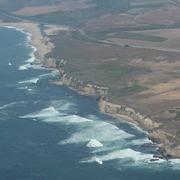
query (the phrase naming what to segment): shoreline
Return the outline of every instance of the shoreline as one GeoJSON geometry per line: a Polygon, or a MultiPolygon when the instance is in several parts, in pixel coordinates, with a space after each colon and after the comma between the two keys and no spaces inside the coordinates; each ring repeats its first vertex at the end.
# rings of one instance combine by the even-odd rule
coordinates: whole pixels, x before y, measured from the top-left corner
{"type": "Polygon", "coordinates": [[[44,60],[47,53],[51,52],[51,51],[54,47],[54,46],[50,41],[48,37],[44,37],[41,32],[38,23],[26,22],[8,23],[4,22],[0,22],[0,27],[7,27],[16,29],[25,33],[30,37],[30,41],[29,42],[32,46],[36,48],[35,54],[38,60],[39,58],[40,62],[44,64],[43,60],[44,60]]]}
{"type": "Polygon", "coordinates": [[[159,128],[160,125],[152,120],[148,117],[125,105],[114,104],[108,101],[106,97],[108,97],[108,87],[102,87],[95,85],[91,84],[87,84],[81,81],[69,76],[63,69],[67,61],[63,60],[52,59],[50,58],[46,58],[46,54],[52,51],[54,45],[47,36],[43,36],[37,23],[26,22],[14,23],[6,23],[0,22],[0,27],[4,27],[11,26],[30,34],[30,44],[36,48],[35,56],[39,59],[43,66],[49,68],[53,68],[59,70],[60,74],[60,79],[54,84],[60,85],[64,85],[74,90],[82,95],[89,96],[95,96],[99,98],[98,102],[100,111],[118,119],[122,119],[129,122],[134,124],[141,128],[147,132],[150,140],[151,140],[159,145],[159,151],[161,152],[162,156],[168,159],[171,158],[180,158],[180,147],[172,149],[170,140],[176,137],[173,137],[169,134],[159,128]]]}
{"type": "Polygon", "coordinates": [[[55,82],[55,84],[60,85],[64,85],[74,90],[80,94],[80,95],[91,96],[95,96],[99,98],[98,102],[99,106],[99,110],[103,113],[107,114],[119,120],[123,120],[127,122],[134,123],[132,124],[136,125],[147,132],[148,136],[148,137],[152,142],[157,144],[159,149],[158,150],[161,154],[163,158],[168,159],[180,158],[180,147],[173,147],[171,146],[172,142],[172,140],[176,140],[176,137],[166,132],[161,128],[161,124],[155,122],[149,117],[136,111],[136,110],[132,108],[127,105],[119,104],[115,104],[108,101],[108,88],[86,83],[70,76],[62,69],[66,65],[66,61],[62,59],[62,60],[58,61],[57,63],[57,67],[56,67],[60,72],[60,77],[61,77],[59,81],[55,82]]]}

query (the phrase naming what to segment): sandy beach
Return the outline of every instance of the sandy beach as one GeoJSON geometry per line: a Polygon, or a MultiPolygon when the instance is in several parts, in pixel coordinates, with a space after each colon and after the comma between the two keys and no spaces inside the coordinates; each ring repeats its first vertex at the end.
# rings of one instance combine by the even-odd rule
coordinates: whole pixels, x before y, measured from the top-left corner
{"type": "Polygon", "coordinates": [[[37,49],[36,55],[38,56],[38,60],[39,59],[43,62],[44,58],[45,60],[45,55],[50,52],[54,47],[54,45],[50,42],[48,37],[44,37],[41,32],[38,24],[29,22],[24,22],[12,23],[8,23],[0,22],[0,27],[7,27],[5,26],[15,27],[31,34],[31,42],[32,46],[36,47],[37,49]]]}

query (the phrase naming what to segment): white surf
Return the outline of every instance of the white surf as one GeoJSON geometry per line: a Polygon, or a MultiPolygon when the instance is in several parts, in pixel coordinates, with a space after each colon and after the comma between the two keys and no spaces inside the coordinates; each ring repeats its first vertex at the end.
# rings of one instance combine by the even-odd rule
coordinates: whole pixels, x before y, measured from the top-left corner
{"type": "Polygon", "coordinates": [[[33,84],[37,84],[37,83],[39,80],[39,78],[33,78],[28,80],[17,82],[20,84],[26,84],[30,83],[33,84]]]}
{"type": "Polygon", "coordinates": [[[49,107],[34,113],[28,114],[20,117],[23,118],[41,118],[46,119],[47,118],[48,120],[49,117],[53,117],[52,118],[56,116],[61,115],[53,106],[49,106],[49,107]]]}
{"type": "Polygon", "coordinates": [[[87,144],[86,146],[90,148],[104,147],[103,146],[103,144],[99,141],[96,139],[91,139],[87,144]]]}

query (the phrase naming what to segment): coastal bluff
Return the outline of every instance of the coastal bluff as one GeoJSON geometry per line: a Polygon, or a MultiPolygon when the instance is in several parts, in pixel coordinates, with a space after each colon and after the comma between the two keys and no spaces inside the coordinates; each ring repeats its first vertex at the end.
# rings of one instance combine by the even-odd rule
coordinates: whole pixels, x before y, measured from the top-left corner
{"type": "Polygon", "coordinates": [[[96,96],[98,100],[99,108],[101,112],[108,114],[116,118],[125,120],[127,121],[135,124],[142,128],[148,132],[149,139],[151,140],[159,146],[159,150],[164,157],[168,159],[169,158],[180,158],[180,146],[176,146],[176,137],[171,134],[166,132],[161,129],[161,124],[154,121],[149,117],[138,112],[134,109],[128,106],[129,105],[119,104],[115,104],[111,102],[108,101],[108,92],[109,88],[89,83],[86,83],[71,76],[67,73],[65,71],[63,68],[66,65],[67,61],[63,59],[59,60],[53,60],[51,59],[46,61],[44,65],[47,67],[55,68],[59,70],[60,75],[60,79],[59,80],[55,82],[55,84],[60,85],[64,85],[78,92],[79,94],[87,96],[96,96]]]}

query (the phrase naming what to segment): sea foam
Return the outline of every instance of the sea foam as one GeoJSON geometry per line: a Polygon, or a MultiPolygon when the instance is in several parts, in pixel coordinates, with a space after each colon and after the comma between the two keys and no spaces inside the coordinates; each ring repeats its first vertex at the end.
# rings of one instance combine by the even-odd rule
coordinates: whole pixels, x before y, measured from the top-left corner
{"type": "Polygon", "coordinates": [[[39,80],[39,78],[33,78],[28,80],[17,82],[20,84],[30,84],[28,83],[33,84],[37,84],[37,83],[39,80]]]}
{"type": "Polygon", "coordinates": [[[134,135],[128,133],[109,123],[104,122],[100,121],[94,121],[84,124],[81,129],[79,128],[77,132],[73,133],[70,137],[62,141],[61,140],[61,144],[77,143],[81,143],[88,142],[92,139],[97,139],[102,142],[109,142],[118,140],[122,141],[121,140],[129,138],[134,137],[134,135]]]}
{"type": "Polygon", "coordinates": [[[6,104],[2,106],[0,106],[0,110],[2,110],[8,108],[13,107],[17,105],[25,104],[27,102],[25,101],[20,101],[18,102],[13,102],[6,104]]]}
{"type": "Polygon", "coordinates": [[[91,121],[91,120],[78,116],[74,115],[67,115],[64,113],[59,113],[56,117],[54,116],[44,118],[42,121],[50,123],[62,123],[68,125],[74,125],[72,124],[76,125],[84,123],[91,121]]]}
{"type": "Polygon", "coordinates": [[[49,107],[34,113],[28,114],[20,117],[23,118],[43,118],[44,119],[45,118],[54,117],[58,115],[60,115],[60,114],[53,106],[49,106],[49,107]]]}
{"type": "Polygon", "coordinates": [[[139,145],[148,144],[152,144],[152,141],[147,138],[142,138],[144,139],[135,139],[129,142],[130,144],[135,145],[139,145]]]}
{"type": "Polygon", "coordinates": [[[104,162],[108,161],[117,160],[125,159],[129,161],[130,160],[136,162],[146,162],[148,163],[153,157],[153,155],[151,154],[146,154],[136,151],[133,150],[129,148],[125,149],[120,150],[107,153],[107,154],[95,156],[94,158],[94,156],[88,159],[87,159],[80,161],[86,163],[90,162],[94,162],[95,161],[95,157],[104,162]]]}
{"type": "Polygon", "coordinates": [[[103,144],[96,139],[91,139],[87,144],[86,146],[92,148],[103,147],[103,144]]]}

